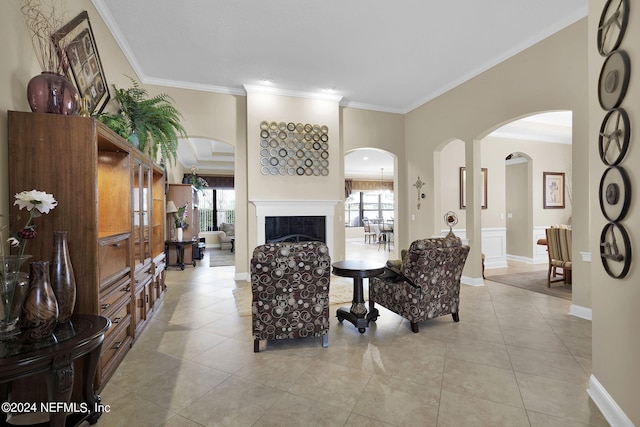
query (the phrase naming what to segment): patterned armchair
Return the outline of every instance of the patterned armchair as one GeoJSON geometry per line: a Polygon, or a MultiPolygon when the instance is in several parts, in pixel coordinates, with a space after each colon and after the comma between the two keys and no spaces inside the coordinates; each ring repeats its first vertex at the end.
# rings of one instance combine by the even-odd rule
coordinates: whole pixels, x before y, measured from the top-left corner
{"type": "Polygon", "coordinates": [[[288,242],[270,243],[255,247],[251,261],[252,309],[254,352],[259,352],[259,340],[274,340],[307,337],[322,337],[323,348],[328,346],[329,319],[329,293],[331,261],[327,246],[321,242],[288,242]]]}
{"type": "Polygon", "coordinates": [[[370,279],[370,310],[377,312],[374,306],[376,302],[410,321],[413,333],[419,332],[418,324],[424,320],[451,314],[455,322],[459,322],[459,303],[460,281],[464,265],[469,252],[469,247],[461,244],[460,239],[454,236],[442,238],[433,238],[414,241],[405,255],[400,269],[388,267],[384,275],[370,279]]]}

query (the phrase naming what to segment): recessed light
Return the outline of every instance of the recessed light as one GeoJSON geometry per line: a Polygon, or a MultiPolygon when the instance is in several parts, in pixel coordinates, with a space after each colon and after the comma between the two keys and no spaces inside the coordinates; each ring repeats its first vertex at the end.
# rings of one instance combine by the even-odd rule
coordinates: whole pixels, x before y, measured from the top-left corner
{"type": "Polygon", "coordinates": [[[363,157],[363,160],[367,160],[370,158],[367,157],[363,157]]]}

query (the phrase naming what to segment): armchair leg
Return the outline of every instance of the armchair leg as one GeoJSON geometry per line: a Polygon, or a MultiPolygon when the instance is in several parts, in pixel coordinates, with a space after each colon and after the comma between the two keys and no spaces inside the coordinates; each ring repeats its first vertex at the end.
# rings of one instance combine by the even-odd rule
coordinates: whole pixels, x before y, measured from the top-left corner
{"type": "Polygon", "coordinates": [[[414,333],[418,333],[419,331],[419,324],[416,322],[411,322],[411,331],[414,333]]]}
{"type": "Polygon", "coordinates": [[[459,322],[459,313],[457,312],[453,313],[452,314],[452,315],[454,322],[459,322]]]}
{"type": "Polygon", "coordinates": [[[329,345],[328,334],[322,336],[322,346],[323,348],[327,348],[329,345]]]}
{"type": "Polygon", "coordinates": [[[254,353],[258,353],[259,351],[259,346],[260,340],[255,340],[254,338],[254,353]]]}

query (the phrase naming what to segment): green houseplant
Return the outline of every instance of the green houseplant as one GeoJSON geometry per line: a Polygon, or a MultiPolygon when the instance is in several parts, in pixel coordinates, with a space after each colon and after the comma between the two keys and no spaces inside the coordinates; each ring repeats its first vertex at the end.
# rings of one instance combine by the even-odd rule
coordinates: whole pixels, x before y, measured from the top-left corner
{"type": "Polygon", "coordinates": [[[125,89],[112,85],[115,93],[114,100],[120,105],[117,113],[104,113],[98,116],[99,120],[129,141],[143,152],[156,159],[159,150],[162,158],[174,165],[175,163],[179,137],[187,137],[186,132],[179,120],[183,117],[173,104],[173,99],[168,95],[163,93],[149,98],[147,91],[134,79],[130,77],[133,86],[125,89]]]}

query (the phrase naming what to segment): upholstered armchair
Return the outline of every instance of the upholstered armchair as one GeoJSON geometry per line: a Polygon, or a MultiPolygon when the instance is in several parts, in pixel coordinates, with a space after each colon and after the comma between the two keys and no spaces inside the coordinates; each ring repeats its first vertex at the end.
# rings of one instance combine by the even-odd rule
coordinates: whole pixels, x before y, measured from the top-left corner
{"type": "Polygon", "coordinates": [[[470,247],[461,244],[460,238],[449,236],[444,238],[432,238],[413,241],[404,257],[400,269],[388,265],[384,274],[370,279],[369,299],[370,311],[378,315],[375,302],[411,321],[411,330],[416,334],[419,330],[418,324],[425,320],[445,315],[451,314],[455,322],[459,322],[460,280],[470,247]]]}
{"type": "Polygon", "coordinates": [[[229,249],[233,250],[234,245],[231,240],[235,238],[235,224],[225,223],[221,223],[219,227],[219,240],[221,245],[221,249],[229,249]]]}
{"type": "Polygon", "coordinates": [[[259,352],[259,341],[264,340],[275,340],[308,337],[322,337],[323,348],[328,346],[329,319],[329,293],[331,261],[327,246],[321,242],[290,242],[268,243],[255,248],[251,259],[252,311],[254,352],[259,352]]]}

